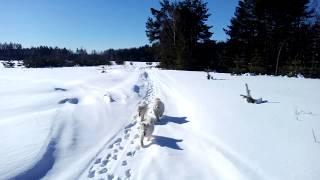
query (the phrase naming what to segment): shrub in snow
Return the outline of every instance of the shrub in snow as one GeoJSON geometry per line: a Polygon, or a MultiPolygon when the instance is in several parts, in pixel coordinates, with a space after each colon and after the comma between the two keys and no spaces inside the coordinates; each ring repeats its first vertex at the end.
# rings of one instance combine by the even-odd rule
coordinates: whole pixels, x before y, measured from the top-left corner
{"type": "Polygon", "coordinates": [[[14,62],[8,61],[6,62],[2,62],[3,66],[6,68],[14,68],[15,64],[14,62]]]}
{"type": "Polygon", "coordinates": [[[103,65],[101,73],[106,73],[105,67],[103,65]]]}
{"type": "Polygon", "coordinates": [[[207,79],[210,80],[211,78],[211,76],[208,71],[207,75],[207,79]]]}

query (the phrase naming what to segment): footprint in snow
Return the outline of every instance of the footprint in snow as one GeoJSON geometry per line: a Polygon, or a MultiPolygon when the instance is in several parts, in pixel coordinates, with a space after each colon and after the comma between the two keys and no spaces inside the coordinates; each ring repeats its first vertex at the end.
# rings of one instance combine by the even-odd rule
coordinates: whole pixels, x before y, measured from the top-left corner
{"type": "Polygon", "coordinates": [[[128,156],[132,156],[132,152],[128,152],[126,155],[128,156]]]}
{"type": "Polygon", "coordinates": [[[139,135],[137,133],[134,137],[134,139],[140,138],[139,137],[139,135]]]}
{"type": "Polygon", "coordinates": [[[112,149],[113,148],[113,144],[112,144],[108,146],[108,149],[112,149]]]}
{"type": "Polygon", "coordinates": [[[118,138],[114,143],[120,143],[122,140],[122,138],[118,138]]]}
{"type": "Polygon", "coordinates": [[[93,178],[95,175],[95,170],[91,171],[90,171],[88,175],[88,178],[93,178]]]}
{"type": "Polygon", "coordinates": [[[93,165],[89,168],[89,172],[91,172],[94,167],[93,165]]]}
{"type": "Polygon", "coordinates": [[[130,178],[131,176],[131,169],[129,169],[125,171],[125,174],[127,178],[130,178]]]}
{"type": "Polygon", "coordinates": [[[128,152],[126,155],[130,157],[133,157],[135,155],[135,151],[131,151],[133,152],[128,152]]]}
{"type": "Polygon", "coordinates": [[[109,174],[108,176],[108,180],[110,180],[114,179],[114,175],[113,174],[109,174]]]}
{"type": "Polygon", "coordinates": [[[111,154],[109,153],[106,157],[106,159],[110,159],[111,158],[111,154]]]}
{"type": "Polygon", "coordinates": [[[117,160],[117,155],[113,155],[115,156],[111,157],[115,160],[117,160]]]}
{"type": "Polygon", "coordinates": [[[101,158],[100,158],[96,160],[94,164],[97,164],[101,163],[101,158]]]}
{"type": "Polygon", "coordinates": [[[106,168],[101,169],[98,173],[100,174],[103,174],[107,172],[109,170],[106,168]]]}
{"type": "Polygon", "coordinates": [[[118,153],[118,150],[116,149],[114,149],[114,153],[118,153]]]}
{"type": "Polygon", "coordinates": [[[122,150],[125,148],[121,146],[120,145],[119,149],[122,150]]]}
{"type": "Polygon", "coordinates": [[[102,167],[106,166],[108,164],[109,160],[105,159],[107,160],[103,160],[101,166],[102,167]]]}
{"type": "Polygon", "coordinates": [[[122,162],[122,166],[126,166],[127,165],[127,161],[125,160],[123,161],[122,162]]]}
{"type": "Polygon", "coordinates": [[[124,133],[127,134],[129,133],[130,129],[125,129],[124,133]]]}

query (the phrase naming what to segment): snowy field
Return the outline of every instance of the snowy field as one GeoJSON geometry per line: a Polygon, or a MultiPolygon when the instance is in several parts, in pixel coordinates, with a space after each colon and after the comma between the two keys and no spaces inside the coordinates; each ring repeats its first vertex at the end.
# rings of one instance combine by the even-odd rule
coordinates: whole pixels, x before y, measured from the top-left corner
{"type": "Polygon", "coordinates": [[[261,76],[232,76],[228,74],[212,73],[214,80],[207,80],[205,72],[169,71],[146,67],[145,63],[135,63],[134,65],[108,66],[104,74],[101,67],[78,67],[33,69],[0,67],[0,179],[15,179],[19,180],[34,179],[106,179],[177,180],[181,179],[232,180],[316,180],[320,179],[320,80],[296,78],[261,76]],[[151,101],[156,97],[160,97],[166,105],[165,115],[156,126],[152,142],[145,148],[140,148],[138,123],[134,123],[137,115],[137,107],[143,101],[151,101]],[[262,98],[268,102],[260,104],[249,104],[239,94],[245,94],[245,83],[248,83],[253,97],[262,98]]]}

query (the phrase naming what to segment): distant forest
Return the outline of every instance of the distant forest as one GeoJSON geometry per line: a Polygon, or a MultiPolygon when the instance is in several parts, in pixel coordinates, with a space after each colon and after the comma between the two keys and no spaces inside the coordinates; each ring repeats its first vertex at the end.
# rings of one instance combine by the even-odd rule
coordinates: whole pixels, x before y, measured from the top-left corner
{"type": "Polygon", "coordinates": [[[0,60],[23,60],[26,67],[46,67],[103,65],[115,61],[120,64],[126,61],[160,61],[160,67],[165,69],[192,70],[227,72],[235,74],[245,73],[296,76],[300,73],[306,77],[320,78],[320,16],[319,7],[315,1],[303,0],[240,0],[228,27],[224,29],[229,38],[223,42],[215,42],[213,28],[206,23],[211,15],[204,0],[183,0],[177,1],[161,0],[159,9],[151,8],[151,13],[146,23],[146,34],[151,44],[139,48],[121,49],[116,50],[112,49],[97,53],[98,52],[87,53],[85,49],[70,50],[43,46],[31,48],[23,48],[20,44],[8,43],[0,44],[0,60]]]}
{"type": "Polygon", "coordinates": [[[25,66],[38,68],[45,67],[52,67],[75,66],[87,66],[106,65],[110,65],[112,60],[118,64],[122,64],[126,61],[139,61],[144,62],[148,61],[152,62],[155,61],[153,53],[153,48],[148,45],[136,48],[120,49],[109,49],[99,53],[95,51],[89,53],[84,49],[78,49],[74,51],[64,48],[42,46],[29,48],[23,48],[21,44],[11,43],[0,43],[0,60],[4,60],[8,61],[15,60],[23,60],[25,66]]]}

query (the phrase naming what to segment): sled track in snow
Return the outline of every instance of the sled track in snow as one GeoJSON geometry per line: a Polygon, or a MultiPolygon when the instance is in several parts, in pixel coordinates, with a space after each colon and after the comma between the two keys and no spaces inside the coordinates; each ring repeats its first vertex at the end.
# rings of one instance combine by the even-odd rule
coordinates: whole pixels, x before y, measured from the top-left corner
{"type": "MultiPolygon", "coordinates": [[[[82,177],[88,179],[115,179],[120,180],[127,179],[131,179],[134,170],[129,168],[129,164],[133,161],[137,153],[140,149],[139,139],[140,137],[140,128],[136,120],[138,117],[137,112],[133,112],[133,116],[131,118],[132,122],[127,125],[118,131],[106,144],[96,157],[91,163],[87,171],[85,171],[82,177]]],[[[140,74],[136,84],[132,88],[134,93],[141,97],[137,105],[141,104],[145,102],[149,103],[155,97],[153,84],[150,80],[147,71],[140,74]]]]}

